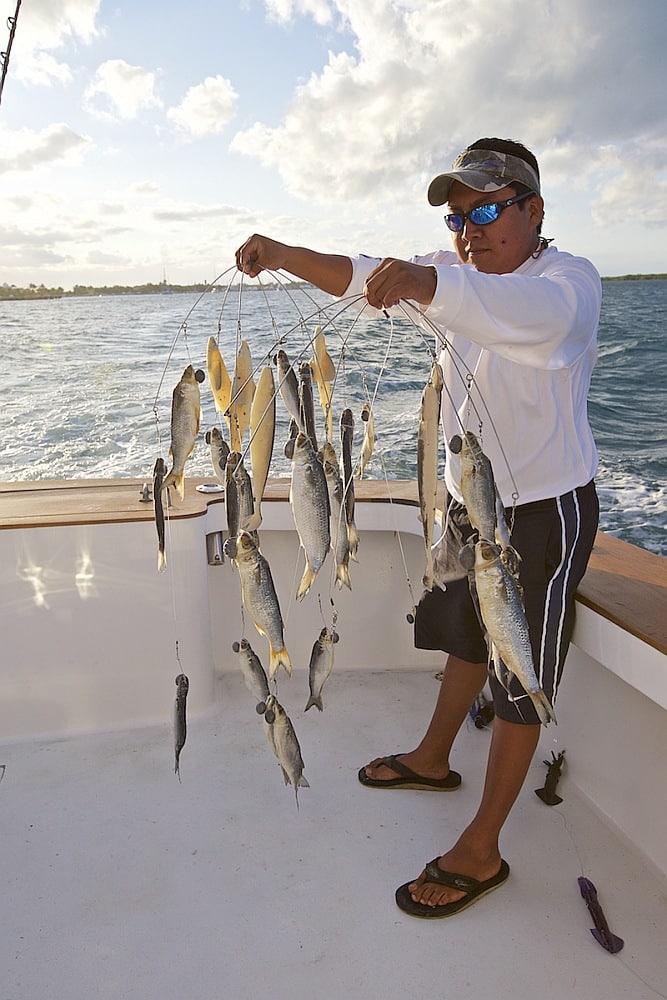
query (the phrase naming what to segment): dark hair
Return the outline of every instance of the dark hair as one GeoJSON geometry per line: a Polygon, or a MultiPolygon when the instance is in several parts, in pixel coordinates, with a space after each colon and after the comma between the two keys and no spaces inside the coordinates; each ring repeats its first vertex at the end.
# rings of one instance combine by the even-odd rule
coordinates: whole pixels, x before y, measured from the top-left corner
{"type": "Polygon", "coordinates": [[[539,180],[540,176],[539,166],[536,157],[526,146],[519,142],[513,140],[496,138],[481,138],[471,144],[467,149],[486,149],[505,154],[514,156],[529,164],[536,173],[539,180]]]}
{"type": "MultiPolygon", "coordinates": [[[[513,140],[487,137],[479,139],[471,144],[467,149],[483,149],[511,155],[523,160],[536,172],[538,179],[540,178],[539,166],[535,155],[522,143],[513,140]]],[[[512,182],[508,186],[514,189],[516,194],[527,193],[530,189],[524,184],[517,182],[512,182]]],[[[526,202],[519,202],[518,206],[520,210],[524,209],[526,202]]],[[[542,221],[536,229],[539,236],[542,230],[542,221]]]]}

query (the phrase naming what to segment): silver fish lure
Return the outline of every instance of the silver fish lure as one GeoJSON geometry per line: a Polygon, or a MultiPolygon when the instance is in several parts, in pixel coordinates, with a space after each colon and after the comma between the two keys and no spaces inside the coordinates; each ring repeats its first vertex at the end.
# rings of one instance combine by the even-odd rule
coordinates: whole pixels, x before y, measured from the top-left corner
{"type": "Polygon", "coordinates": [[[165,538],[165,518],[162,494],[163,482],[166,471],[166,466],[164,460],[159,456],[154,464],[153,479],[153,491],[154,511],[156,527],[158,538],[158,572],[163,572],[166,567],[165,538]]]}
{"type": "Polygon", "coordinates": [[[334,647],[340,638],[335,630],[324,627],[312,648],[309,666],[309,681],[310,695],[304,711],[308,711],[313,706],[317,707],[319,711],[323,711],[322,690],[333,669],[334,661],[334,647]]]}
{"type": "Polygon", "coordinates": [[[270,693],[266,673],[257,655],[246,638],[242,638],[240,642],[233,642],[232,647],[239,657],[239,662],[246,687],[257,700],[257,714],[263,714],[266,709],[266,703],[270,693]]]}
{"type": "MultiPolygon", "coordinates": [[[[491,464],[474,433],[466,431],[461,439],[460,456],[461,471],[460,475],[461,491],[471,524],[477,531],[480,539],[495,541],[496,523],[496,486],[491,464]]],[[[458,442],[453,439],[454,448],[458,442]]]]}
{"type": "Polygon", "coordinates": [[[357,554],[359,542],[359,537],[354,518],[355,504],[355,497],[352,458],[352,453],[354,429],[354,417],[351,409],[347,408],[341,413],[340,424],[341,448],[341,469],[343,481],[345,512],[348,529],[348,537],[350,557],[357,562],[357,554]]]}
{"type": "Polygon", "coordinates": [[[317,444],[314,401],[312,382],[312,372],[309,362],[304,362],[300,365],[299,372],[299,399],[301,419],[301,426],[310,439],[314,450],[317,451],[317,444]]]}
{"type": "Polygon", "coordinates": [[[269,677],[273,679],[281,665],[290,676],[293,668],[284,642],[283,621],[269,564],[260,551],[251,534],[242,530],[236,538],[229,538],[224,545],[225,553],[236,561],[241,581],[243,606],[252,619],[258,632],[266,636],[270,650],[269,677]]]}
{"type": "Polygon", "coordinates": [[[364,434],[357,476],[361,479],[367,466],[370,461],[374,451],[375,438],[374,427],[374,416],[369,404],[363,404],[361,412],[361,419],[364,425],[364,434]]]}
{"type": "Polygon", "coordinates": [[[461,479],[461,491],[471,524],[477,530],[479,539],[495,542],[501,547],[501,558],[511,573],[516,577],[520,560],[519,554],[510,543],[510,532],[507,522],[503,503],[497,489],[491,462],[484,452],[476,435],[470,431],[465,431],[463,437],[456,435],[450,443],[450,449],[455,453],[460,453],[461,479]]]}
{"type": "Polygon", "coordinates": [[[436,361],[432,366],[430,377],[422,393],[418,434],[417,464],[418,470],[418,485],[420,508],[426,555],[426,566],[423,582],[425,588],[431,592],[434,584],[434,573],[432,543],[435,520],[438,482],[438,442],[439,422],[443,377],[440,365],[436,361]]]}
{"type": "Polygon", "coordinates": [[[277,353],[275,358],[278,372],[278,390],[288,412],[297,425],[302,429],[301,410],[297,377],[285,351],[281,348],[277,353]]]}
{"type": "Polygon", "coordinates": [[[186,709],[186,705],[189,688],[189,682],[188,678],[185,674],[181,673],[175,679],[177,690],[176,698],[174,708],[174,735],[175,765],[174,770],[180,780],[180,755],[186,741],[187,732],[186,709]]]}
{"type": "Polygon", "coordinates": [[[227,459],[225,471],[225,503],[228,529],[230,537],[236,537],[239,531],[243,529],[252,516],[254,508],[252,482],[239,452],[229,452],[227,459]]]}
{"type": "Polygon", "coordinates": [[[330,504],[330,526],[331,550],[334,558],[336,583],[340,591],[344,585],[352,590],[349,570],[349,563],[350,555],[348,530],[344,502],[344,489],[337,458],[332,443],[326,442],[319,454],[324,469],[330,504]]]}
{"type": "Polygon", "coordinates": [[[272,694],[267,700],[266,711],[264,717],[267,740],[279,762],[286,785],[291,784],[295,791],[296,802],[298,807],[298,787],[310,787],[307,779],[303,776],[304,764],[299,743],[291,721],[284,709],[272,694]]]}
{"type": "Polygon", "coordinates": [[[474,577],[481,616],[487,631],[494,669],[500,682],[509,690],[509,679],[505,674],[505,669],[515,676],[533,704],[541,722],[546,725],[550,721],[556,722],[554,711],[539,683],[534,666],[528,625],[518,582],[508,570],[502,559],[500,546],[481,539],[475,544],[474,577]]]}
{"type": "Polygon", "coordinates": [[[290,492],[290,503],[298,536],[306,558],[305,570],[295,595],[300,601],[308,592],[326,558],[330,545],[330,508],[327,484],[324,470],[307,435],[300,432],[294,443],[290,492]]]}
{"type": "Polygon", "coordinates": [[[163,489],[168,489],[173,486],[182,501],[184,497],[185,463],[194,450],[200,423],[200,394],[198,381],[192,365],[187,365],[180,380],[173,390],[171,416],[171,438],[170,453],[172,460],[172,467],[163,483],[163,489]]]}
{"type": "Polygon", "coordinates": [[[205,439],[209,447],[212,468],[217,480],[224,485],[226,477],[226,464],[230,449],[219,428],[215,426],[206,432],[205,439]]]}

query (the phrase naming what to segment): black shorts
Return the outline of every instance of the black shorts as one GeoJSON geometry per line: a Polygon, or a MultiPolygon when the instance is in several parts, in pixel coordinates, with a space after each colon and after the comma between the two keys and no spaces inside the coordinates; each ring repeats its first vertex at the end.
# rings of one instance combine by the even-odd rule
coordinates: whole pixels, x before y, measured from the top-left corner
{"type": "MultiPolygon", "coordinates": [[[[585,571],[597,531],[599,508],[595,486],[592,482],[558,497],[517,506],[514,510],[511,543],[520,555],[519,578],[523,590],[536,674],[549,701],[554,705],[574,624],[576,589],[585,571]]],[[[415,623],[415,647],[425,649],[439,649],[472,663],[488,662],[489,656],[484,630],[471,595],[468,576],[447,582],[445,591],[437,587],[424,594],[417,608],[415,623]]],[[[510,697],[490,670],[490,683],[496,715],[509,722],[536,724],[539,720],[531,701],[516,681],[510,697]]],[[[448,529],[453,533],[454,545],[477,538],[463,505],[448,497],[448,529]]],[[[508,522],[513,513],[508,511],[508,522]]]]}

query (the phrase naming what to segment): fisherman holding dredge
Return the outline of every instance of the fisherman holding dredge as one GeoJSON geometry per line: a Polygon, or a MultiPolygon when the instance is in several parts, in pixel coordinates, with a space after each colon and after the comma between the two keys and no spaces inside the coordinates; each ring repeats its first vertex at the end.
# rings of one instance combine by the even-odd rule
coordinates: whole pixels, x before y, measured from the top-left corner
{"type": "MultiPolygon", "coordinates": [[[[559,251],[540,235],[544,210],[537,159],[526,147],[513,141],[487,138],[476,141],[458,156],[451,170],[436,177],[427,189],[430,205],[447,205],[446,224],[452,234],[455,252],[439,250],[407,261],[323,254],[254,235],[237,252],[237,267],[252,277],[264,269],[282,269],[336,296],[363,294],[376,309],[389,309],[404,299],[418,305],[438,330],[439,359],[445,387],[441,409],[446,451],[445,535],[437,545],[441,553],[474,543],[475,557],[499,572],[497,538],[480,539],[463,502],[461,443],[479,438],[494,470],[496,488],[511,531],[509,542],[520,558],[511,568],[518,575],[534,669],[550,710],[554,704],[573,627],[575,590],[585,570],[597,530],[598,508],[594,482],[598,456],[587,416],[587,395],[595,360],[602,282],[590,261],[559,251]]],[[[503,883],[510,871],[499,850],[499,834],[522,787],[538,741],[541,719],[533,701],[498,662],[489,673],[495,715],[484,788],[479,808],[454,845],[395,893],[399,907],[419,917],[451,916],[503,883]]],[[[416,611],[415,646],[448,653],[434,712],[421,742],[410,752],[378,758],[360,769],[359,779],[366,787],[455,790],[462,780],[448,765],[453,741],[486,681],[490,650],[480,620],[466,570],[461,567],[441,586],[426,591],[416,611]]]]}

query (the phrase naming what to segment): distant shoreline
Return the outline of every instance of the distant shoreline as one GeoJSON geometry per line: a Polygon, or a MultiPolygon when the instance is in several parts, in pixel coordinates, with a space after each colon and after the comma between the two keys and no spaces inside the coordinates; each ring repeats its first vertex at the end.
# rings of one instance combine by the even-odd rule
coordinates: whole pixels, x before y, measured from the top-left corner
{"type": "MultiPolygon", "coordinates": [[[[199,283],[184,285],[173,285],[162,282],[139,285],[90,286],[76,285],[70,290],[66,290],[61,287],[49,288],[32,284],[25,288],[7,285],[0,287],[0,301],[31,301],[77,297],[92,297],[126,295],[168,294],[216,292],[221,290],[220,286],[199,283]]],[[[629,281],[662,280],[667,279],[667,274],[626,274],[626,275],[603,277],[602,281],[629,281]]],[[[307,282],[295,281],[289,284],[295,286],[304,286],[307,282]]],[[[277,283],[269,284],[263,283],[262,288],[278,287],[277,283]]],[[[251,290],[260,286],[248,284],[247,289],[251,290]]]]}

